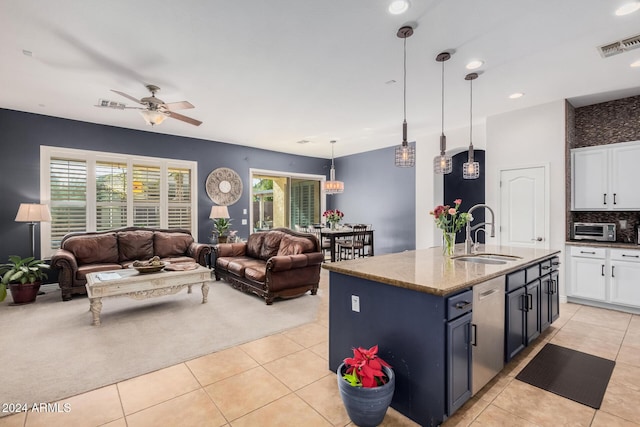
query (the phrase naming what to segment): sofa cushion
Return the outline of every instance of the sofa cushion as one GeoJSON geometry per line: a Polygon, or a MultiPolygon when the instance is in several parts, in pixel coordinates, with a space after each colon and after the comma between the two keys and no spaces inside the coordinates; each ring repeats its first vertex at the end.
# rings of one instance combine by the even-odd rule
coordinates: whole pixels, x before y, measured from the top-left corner
{"type": "Polygon", "coordinates": [[[65,240],[62,248],[72,253],[76,258],[78,265],[101,263],[118,263],[118,241],[115,233],[105,233],[107,234],[83,235],[73,236],[65,240]]]}
{"type": "Polygon", "coordinates": [[[117,233],[119,250],[119,261],[121,262],[131,260],[147,260],[154,256],[153,251],[153,231],[145,230],[135,230],[131,231],[121,231],[117,233]]]}
{"type": "Polygon", "coordinates": [[[315,247],[314,243],[310,240],[306,238],[288,235],[284,234],[282,237],[278,251],[276,255],[293,255],[310,252],[314,252],[313,251],[315,247]]]}
{"type": "Polygon", "coordinates": [[[230,261],[227,266],[227,270],[232,273],[243,278],[245,273],[246,268],[266,269],[266,265],[265,261],[254,259],[235,259],[237,260],[230,261]]]}
{"type": "Polygon", "coordinates": [[[277,255],[280,246],[281,240],[285,233],[278,231],[271,231],[266,233],[263,242],[259,258],[265,261],[272,257],[277,255]]]}
{"type": "Polygon", "coordinates": [[[191,235],[184,233],[172,233],[156,231],[153,236],[154,254],[162,258],[173,257],[186,254],[189,247],[194,241],[193,237],[191,235]]]}
{"type": "Polygon", "coordinates": [[[247,279],[257,282],[264,283],[266,275],[266,269],[264,265],[262,266],[248,266],[245,268],[244,277],[247,279]]]}
{"type": "Polygon", "coordinates": [[[250,235],[247,241],[246,248],[246,256],[253,258],[260,258],[263,243],[266,233],[262,232],[257,232],[259,233],[254,233],[250,235]]]}

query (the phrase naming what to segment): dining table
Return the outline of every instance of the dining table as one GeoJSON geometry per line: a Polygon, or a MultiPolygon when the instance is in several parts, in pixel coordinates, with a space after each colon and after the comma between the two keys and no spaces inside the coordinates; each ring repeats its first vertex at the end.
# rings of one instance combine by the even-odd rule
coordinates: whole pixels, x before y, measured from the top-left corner
{"type": "MultiPolygon", "coordinates": [[[[330,243],[330,261],[335,263],[337,254],[336,248],[337,246],[337,239],[353,237],[355,233],[353,228],[344,226],[335,229],[327,228],[321,228],[321,239],[328,239],[330,243]]],[[[366,230],[366,235],[365,239],[368,243],[369,251],[367,255],[372,256],[374,255],[373,234],[374,230],[366,230]]]]}

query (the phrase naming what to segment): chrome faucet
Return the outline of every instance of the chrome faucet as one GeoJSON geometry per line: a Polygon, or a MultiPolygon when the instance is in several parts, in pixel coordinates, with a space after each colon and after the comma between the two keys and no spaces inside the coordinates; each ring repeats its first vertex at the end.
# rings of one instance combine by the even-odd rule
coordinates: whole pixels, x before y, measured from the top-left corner
{"type": "MultiPolygon", "coordinates": [[[[471,226],[471,221],[467,222],[466,227],[465,252],[467,254],[471,254],[475,247],[474,243],[471,237],[471,232],[483,226],[490,225],[491,227],[490,237],[495,237],[495,219],[494,212],[488,205],[484,204],[478,204],[473,206],[469,209],[467,213],[470,214],[478,208],[485,208],[490,211],[491,217],[491,223],[484,222],[471,226]]],[[[477,239],[477,231],[476,233],[476,241],[477,239]]],[[[486,230],[484,229],[486,236],[486,230]]]]}

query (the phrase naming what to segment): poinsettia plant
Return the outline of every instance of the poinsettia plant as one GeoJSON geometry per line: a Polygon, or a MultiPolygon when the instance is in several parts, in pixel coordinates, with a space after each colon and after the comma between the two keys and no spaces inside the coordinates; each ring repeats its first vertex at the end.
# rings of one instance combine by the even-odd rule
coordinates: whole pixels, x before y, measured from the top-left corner
{"type": "Polygon", "coordinates": [[[441,204],[429,213],[434,216],[436,226],[446,233],[455,233],[461,230],[468,222],[473,221],[473,216],[465,212],[459,212],[459,208],[462,202],[461,198],[454,200],[454,207],[447,205],[442,206],[441,204]]]}
{"type": "Polygon", "coordinates": [[[385,384],[388,379],[381,367],[391,368],[391,366],[377,355],[378,351],[378,346],[376,345],[368,349],[360,347],[353,349],[353,357],[343,359],[346,369],[343,378],[353,386],[358,387],[376,387],[385,384]]]}

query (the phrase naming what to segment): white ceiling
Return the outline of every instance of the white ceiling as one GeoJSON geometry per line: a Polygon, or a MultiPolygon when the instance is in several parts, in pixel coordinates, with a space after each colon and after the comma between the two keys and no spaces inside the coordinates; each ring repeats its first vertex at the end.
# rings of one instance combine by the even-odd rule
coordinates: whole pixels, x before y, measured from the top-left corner
{"type": "Polygon", "coordinates": [[[394,17],[386,11],[390,0],[113,0],[100,2],[89,0],[4,0],[0,2],[0,107],[126,128],[205,139],[324,158],[331,157],[330,139],[338,139],[335,157],[400,144],[403,114],[402,83],[403,40],[396,36],[397,29],[410,22],[416,30],[407,41],[407,117],[410,141],[438,146],[439,140],[420,140],[419,136],[439,133],[441,109],[441,66],[434,57],[443,50],[455,51],[451,59],[445,63],[445,130],[469,124],[469,83],[464,80],[466,62],[476,57],[485,60],[479,79],[473,82],[474,120],[567,97],[577,106],[640,94],[640,69],[628,65],[640,59],[640,49],[603,59],[595,47],[640,33],[640,12],[617,18],[613,11],[628,0],[416,0],[406,14],[394,17]],[[114,110],[93,107],[101,98],[136,106],[133,102],[110,91],[115,89],[140,98],[147,96],[146,82],[162,87],[157,96],[167,102],[189,100],[196,108],[179,112],[205,122],[199,128],[170,118],[160,125],[150,128],[135,110],[114,110]],[[517,91],[526,93],[524,97],[513,101],[507,95],[517,91]]]}

